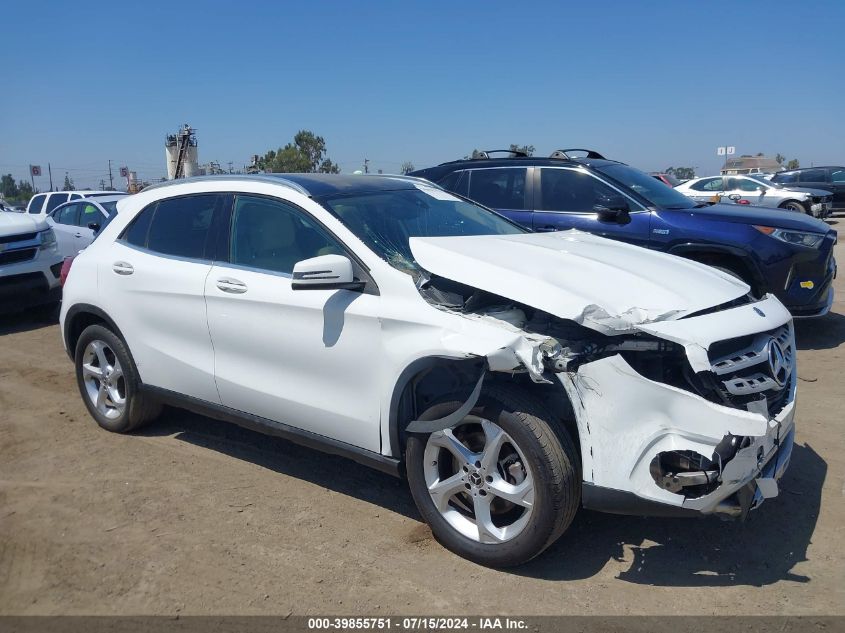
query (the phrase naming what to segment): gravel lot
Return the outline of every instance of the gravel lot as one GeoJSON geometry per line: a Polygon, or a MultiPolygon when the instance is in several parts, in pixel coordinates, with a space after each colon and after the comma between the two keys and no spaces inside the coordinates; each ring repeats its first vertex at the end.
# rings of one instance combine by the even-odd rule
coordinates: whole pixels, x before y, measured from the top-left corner
{"type": "MultiPolygon", "coordinates": [[[[617,517],[583,511],[567,534],[536,561],[512,572],[493,571],[459,559],[439,546],[419,518],[408,491],[399,481],[349,462],[182,411],[169,410],[160,421],[131,437],[100,431],[83,406],[55,322],[19,317],[0,319],[0,614],[521,614],[845,614],[845,503],[845,279],[840,275],[834,312],[823,319],[797,323],[800,376],[797,443],[779,498],[768,502],[745,523],[617,517]]],[[[845,244],[838,245],[837,260],[845,266],[845,244]]]]}

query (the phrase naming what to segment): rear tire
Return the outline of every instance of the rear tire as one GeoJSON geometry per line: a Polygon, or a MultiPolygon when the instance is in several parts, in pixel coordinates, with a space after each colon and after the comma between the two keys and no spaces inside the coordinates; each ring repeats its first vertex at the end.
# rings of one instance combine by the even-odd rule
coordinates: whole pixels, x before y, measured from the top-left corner
{"type": "Polygon", "coordinates": [[[91,325],[84,330],[78,339],[75,352],[76,377],[81,396],[91,415],[102,428],[117,433],[128,433],[159,416],[162,405],[140,391],[140,382],[135,364],[124,342],[104,325],[91,325]]]}
{"type": "MultiPolygon", "coordinates": [[[[409,434],[406,448],[407,476],[416,505],[438,541],[454,553],[480,564],[495,567],[509,567],[524,563],[538,555],[562,535],[574,518],[580,505],[582,479],[578,454],[568,433],[552,414],[521,390],[498,387],[495,392],[484,392],[470,415],[450,429],[429,434],[409,434]]],[[[428,409],[420,416],[421,421],[439,419],[458,409],[463,402],[450,397],[428,409]]]]}

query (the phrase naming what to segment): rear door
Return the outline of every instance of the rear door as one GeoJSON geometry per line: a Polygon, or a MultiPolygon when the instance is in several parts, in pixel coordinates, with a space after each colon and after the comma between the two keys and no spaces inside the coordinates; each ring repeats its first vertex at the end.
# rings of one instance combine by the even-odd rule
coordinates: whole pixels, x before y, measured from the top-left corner
{"type": "Polygon", "coordinates": [[[140,212],[101,258],[101,268],[98,276],[100,293],[108,298],[110,315],[125,337],[144,383],[210,402],[219,403],[213,372],[213,351],[208,326],[204,293],[205,281],[211,269],[219,229],[229,195],[212,193],[190,195],[164,199],[148,206],[140,212]]]}
{"type": "Polygon", "coordinates": [[[532,220],[532,195],[531,178],[534,168],[519,166],[498,167],[473,169],[466,172],[469,177],[467,197],[481,204],[496,210],[505,215],[512,220],[530,229],[532,220]]]}
{"type": "Polygon", "coordinates": [[[76,248],[76,234],[78,230],[78,221],[81,205],[78,203],[71,203],[54,210],[51,216],[53,229],[55,233],[60,253],[64,257],[74,257],[78,252],[76,248]]]}
{"type": "Polygon", "coordinates": [[[628,195],[583,169],[564,167],[538,167],[539,180],[535,190],[535,209],[532,220],[532,228],[538,232],[556,231],[575,228],[601,236],[646,246],[649,239],[650,213],[628,195]],[[605,206],[610,200],[621,197],[627,201],[630,211],[627,217],[619,221],[608,221],[600,218],[594,207],[598,205],[605,206]]]}

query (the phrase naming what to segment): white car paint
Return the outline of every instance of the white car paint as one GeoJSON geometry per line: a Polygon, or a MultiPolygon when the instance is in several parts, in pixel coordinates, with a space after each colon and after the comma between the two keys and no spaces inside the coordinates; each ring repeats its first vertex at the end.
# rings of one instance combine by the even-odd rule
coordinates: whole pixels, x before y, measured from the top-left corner
{"type": "Polygon", "coordinates": [[[702,202],[714,201],[717,195],[720,202],[736,201],[741,204],[777,208],[792,202],[800,203],[808,213],[816,217],[825,217],[832,207],[832,197],[830,192],[822,190],[783,186],[765,179],[762,175],[731,175],[696,178],[685,182],[675,187],[676,190],[693,199],[702,202]]]}
{"type": "MultiPolygon", "coordinates": [[[[373,252],[333,214],[303,192],[265,178],[232,178],[179,182],[133,195],[97,240],[77,257],[66,285],[61,318],[63,332],[70,308],[86,303],[107,313],[120,328],[144,383],[295,426],[381,455],[396,457],[390,438],[396,403],[391,399],[403,373],[421,359],[486,359],[489,372],[527,372],[535,382],[559,381],[572,403],[579,433],[585,486],[598,486],[670,506],[691,508],[704,513],[723,511],[720,504],[740,487],[756,479],[767,497],[775,494],[774,480],[784,469],[761,476],[765,463],[751,458],[761,446],[768,456],[778,432],[781,444],[791,447],[796,373],[793,366],[787,404],[771,420],[765,411],[736,409],[640,375],[618,354],[551,373],[543,367],[555,342],[564,361],[572,357],[569,342],[525,330],[494,314],[464,313],[426,301],[410,275],[394,267],[373,252]],[[291,275],[267,273],[236,266],[164,257],[127,245],[117,239],[138,212],[157,199],[194,193],[233,191],[265,195],[289,201],[307,212],[354,252],[378,286],[378,295],[339,290],[293,291],[291,275]],[[725,467],[725,483],[703,498],[689,499],[658,487],[648,473],[649,463],[660,450],[694,450],[706,455],[728,434],[751,436],[751,446],[725,467]],[[245,292],[228,292],[240,283],[245,292]]],[[[747,285],[695,262],[572,231],[498,238],[419,238],[412,241],[413,254],[425,270],[575,322],[612,338],[637,330],[683,345],[694,370],[708,369],[715,360],[707,355],[712,344],[751,333],[763,333],[791,323],[788,311],[772,296],[725,310],[716,307],[745,295],[747,285]]],[[[788,343],[795,349],[790,325],[788,343]]]]}
{"type": "Polygon", "coordinates": [[[56,244],[55,235],[44,219],[16,213],[0,213],[0,312],[5,312],[30,305],[58,300],[59,284],[58,271],[50,269],[63,261],[56,244]],[[33,254],[18,262],[19,254],[33,254]],[[35,274],[31,277],[20,277],[35,274]]]}
{"type": "Polygon", "coordinates": [[[91,222],[103,226],[109,217],[109,210],[102,204],[120,201],[127,196],[103,196],[94,198],[84,198],[65,203],[53,210],[47,218],[47,222],[55,231],[59,249],[63,257],[74,257],[91,243],[95,236],[95,231],[88,226],[91,222]],[[73,208],[73,213],[78,215],[79,221],[71,224],[63,221],[63,210],[73,208]]]}
{"type": "Polygon", "coordinates": [[[47,216],[59,205],[69,201],[78,200],[87,197],[114,196],[124,196],[129,195],[124,192],[114,191],[78,190],[80,191],[67,191],[36,193],[29,201],[26,208],[26,213],[30,215],[47,216]]]}

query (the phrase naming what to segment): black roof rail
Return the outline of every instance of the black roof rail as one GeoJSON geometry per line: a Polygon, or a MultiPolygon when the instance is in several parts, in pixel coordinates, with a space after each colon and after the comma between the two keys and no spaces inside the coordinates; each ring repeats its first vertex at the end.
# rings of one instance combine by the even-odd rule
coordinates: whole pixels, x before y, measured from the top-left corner
{"type": "Polygon", "coordinates": [[[593,150],[578,148],[571,148],[567,149],[560,149],[553,152],[550,156],[550,158],[557,159],[571,159],[570,152],[585,152],[588,159],[598,159],[605,160],[605,157],[601,154],[593,150]]]}
{"type": "Polygon", "coordinates": [[[472,155],[473,159],[490,159],[490,154],[505,153],[509,154],[513,157],[528,157],[528,154],[526,152],[519,150],[503,149],[499,150],[474,151],[472,155]]]}

